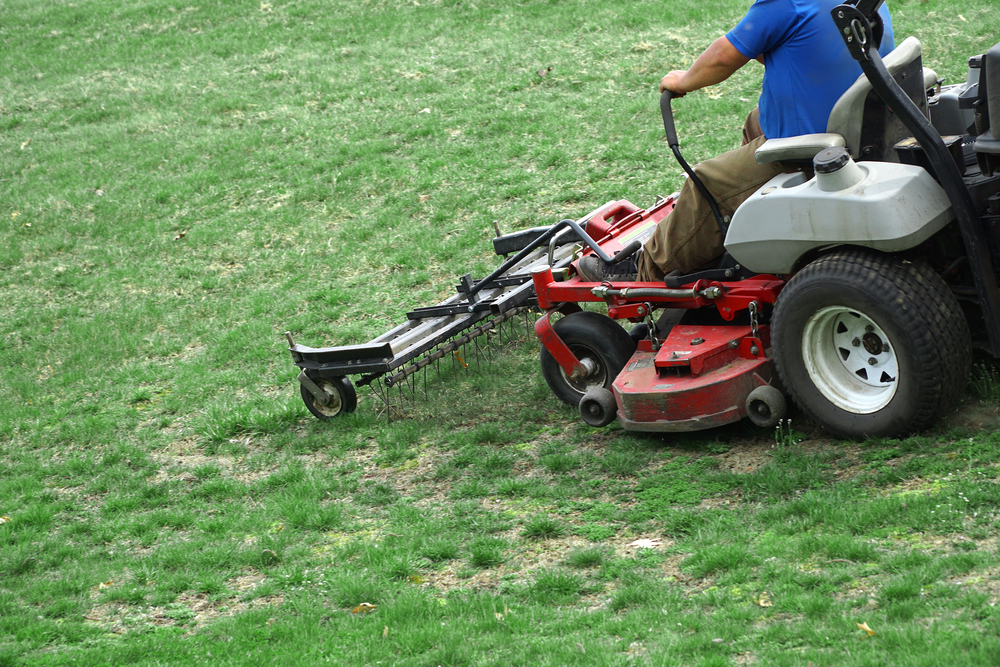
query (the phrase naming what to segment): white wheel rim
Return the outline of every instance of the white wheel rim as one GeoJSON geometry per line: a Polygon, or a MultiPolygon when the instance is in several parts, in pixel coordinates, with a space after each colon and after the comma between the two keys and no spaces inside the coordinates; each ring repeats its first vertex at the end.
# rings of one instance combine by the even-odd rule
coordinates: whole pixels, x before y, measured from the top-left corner
{"type": "Polygon", "coordinates": [[[337,415],[341,412],[343,405],[340,392],[331,382],[324,380],[319,380],[316,384],[330,397],[330,401],[325,407],[314,399],[313,406],[326,417],[332,417],[337,415]]]}
{"type": "Polygon", "coordinates": [[[802,355],[810,380],[825,398],[839,408],[855,414],[871,414],[885,407],[895,395],[898,385],[898,362],[895,345],[872,319],[860,311],[842,306],[831,306],[816,312],[807,320],[802,339],[802,355]]]}
{"type": "Polygon", "coordinates": [[[579,379],[574,379],[559,366],[560,373],[565,383],[573,390],[582,396],[587,393],[590,389],[597,388],[604,388],[607,380],[607,373],[599,358],[592,354],[590,350],[584,347],[578,346],[570,346],[571,351],[581,362],[589,358],[595,366],[594,371],[579,379]]]}

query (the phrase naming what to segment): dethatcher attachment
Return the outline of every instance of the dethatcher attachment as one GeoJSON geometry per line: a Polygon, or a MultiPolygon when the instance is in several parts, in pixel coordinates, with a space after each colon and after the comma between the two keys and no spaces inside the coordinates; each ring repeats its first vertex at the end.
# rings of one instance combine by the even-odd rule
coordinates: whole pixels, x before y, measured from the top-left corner
{"type": "Polygon", "coordinates": [[[317,348],[297,344],[286,334],[294,363],[301,369],[298,378],[304,403],[315,417],[325,420],[356,410],[357,402],[356,386],[370,386],[390,419],[397,410],[390,391],[396,387],[401,398],[415,390],[416,373],[450,357],[453,365],[466,366],[462,351],[468,343],[476,346],[475,356],[488,353],[489,345],[479,348],[479,337],[503,336],[504,327],[512,327],[537,306],[532,275],[538,269],[567,270],[581,244],[589,246],[593,252],[603,253],[592,238],[604,238],[608,229],[639,211],[634,205],[621,201],[608,203],[579,220],[564,220],[554,225],[498,236],[494,240],[494,251],[506,258],[499,268],[481,280],[474,280],[467,274],[460,279],[455,295],[434,306],[419,308],[407,314],[407,321],[366,344],[317,348]],[[347,376],[359,376],[353,383],[347,376]]]}

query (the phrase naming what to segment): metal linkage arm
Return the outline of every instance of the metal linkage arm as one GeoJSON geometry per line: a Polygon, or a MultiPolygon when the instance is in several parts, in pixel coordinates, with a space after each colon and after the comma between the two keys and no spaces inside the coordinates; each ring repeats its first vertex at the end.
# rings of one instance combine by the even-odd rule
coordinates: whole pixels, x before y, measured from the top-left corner
{"type": "Polygon", "coordinates": [[[572,219],[564,219],[540,235],[531,243],[516,255],[506,261],[492,273],[471,287],[464,295],[470,297],[482,289],[492,284],[495,279],[503,275],[512,267],[521,261],[537,248],[547,244],[558,233],[568,228],[573,230],[579,238],[601,259],[606,262],[612,262],[613,258],[603,251],[593,239],[586,233],[581,225],[572,219]]]}

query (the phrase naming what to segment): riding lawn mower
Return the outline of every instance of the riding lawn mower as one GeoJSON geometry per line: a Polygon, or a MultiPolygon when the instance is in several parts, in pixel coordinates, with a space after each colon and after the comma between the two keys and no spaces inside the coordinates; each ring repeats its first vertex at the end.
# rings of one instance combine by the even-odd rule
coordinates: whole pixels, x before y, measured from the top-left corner
{"type": "Polygon", "coordinates": [[[864,75],[841,97],[831,113],[826,133],[766,141],[754,156],[758,162],[800,163],[803,169],[774,177],[727,218],[680,153],[668,90],[660,99],[667,141],[679,163],[709,204],[726,241],[724,257],[688,275],[669,274],[662,282],[586,281],[576,268],[581,257],[596,256],[608,265],[628,261],[675,205],[671,196],[643,210],[625,200],[610,202],[581,218],[494,238],[494,249],[508,259],[485,279],[462,278],[452,299],[407,314],[407,321],[365,345],[315,348],[289,343],[307,409],[324,420],[356,408],[355,385],[370,385],[386,405],[389,390],[412,382],[417,372],[528,311],[541,312],[533,327],[542,345],[540,370],[556,397],[579,408],[583,421],[597,428],[616,421],[632,431],[688,431],[714,427],[744,419],[771,429],[787,414],[787,396],[822,427],[840,437],[891,437],[922,430],[954,405],[969,377],[973,348],[1000,358],[1000,43],[970,60],[967,81],[948,86],[922,66],[919,41],[910,36],[882,60],[877,50],[882,30],[876,13],[883,0],[859,0],[835,7],[832,18],[864,75]],[[580,307],[587,302],[605,304],[607,315],[580,307]]]}

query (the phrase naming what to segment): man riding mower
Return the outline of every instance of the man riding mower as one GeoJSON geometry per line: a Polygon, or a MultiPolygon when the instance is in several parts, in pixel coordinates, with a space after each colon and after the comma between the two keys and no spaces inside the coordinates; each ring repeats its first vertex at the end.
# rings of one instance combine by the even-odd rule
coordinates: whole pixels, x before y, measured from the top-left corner
{"type": "Polygon", "coordinates": [[[388,410],[390,388],[404,388],[431,363],[457,355],[459,348],[531,307],[544,311],[534,328],[542,343],[541,372],[557,397],[578,407],[585,422],[599,427],[616,420],[626,429],[642,431],[695,430],[748,418],[770,428],[786,413],[786,393],[817,423],[841,437],[895,436],[924,429],[955,403],[968,379],[973,347],[1000,358],[1000,44],[970,59],[967,81],[947,86],[922,66],[920,41],[910,36],[893,49],[892,26],[881,0],[794,2],[790,0],[758,0],[736,28],[718,41],[686,72],[670,72],[662,81],[661,109],[669,146],[689,176],[678,199],[666,198],[643,210],[623,200],[606,204],[582,218],[495,238],[497,254],[516,253],[482,281],[464,275],[453,298],[406,314],[409,320],[365,345],[316,349],[289,343],[305,403],[313,414],[324,420],[355,409],[356,395],[348,374],[373,387],[388,410]],[[759,124],[747,120],[744,147],[691,169],[680,154],[671,111],[671,98],[724,78],[753,58],[766,65],[759,124]],[[583,302],[605,302],[607,315],[579,308],[583,302]],[[613,320],[630,320],[631,333],[613,320]]]}
{"type": "Polygon", "coordinates": [[[542,371],[557,396],[579,404],[584,420],[598,426],[617,419],[626,429],[652,431],[691,430],[726,423],[747,416],[762,426],[772,426],[784,413],[786,391],[809,416],[835,434],[846,437],[891,436],[923,429],[955,402],[968,378],[972,344],[996,356],[1000,350],[1000,308],[996,225],[1000,218],[1000,160],[995,136],[1000,134],[1000,45],[971,60],[968,81],[946,89],[921,65],[919,41],[910,37],[891,52],[891,26],[879,0],[862,0],[856,4],[810,3],[816,11],[808,17],[784,0],[758,0],[738,27],[710,47],[689,71],[664,76],[662,106],[669,143],[679,157],[670,108],[670,97],[721,80],[764,48],[765,76],[760,113],[763,136],[727,155],[693,171],[679,158],[691,177],[669,215],[656,207],[619,220],[578,262],[576,274],[534,276],[538,305],[566,315],[553,325],[548,315],[535,326],[543,342],[542,371]],[[790,42],[803,35],[841,68],[865,74],[837,95],[819,130],[801,107],[788,118],[771,104],[782,95],[817,99],[821,90],[787,91],[788,81],[807,81],[816,61],[784,52],[790,42]],[[601,314],[572,311],[582,301],[606,301],[611,318],[649,321],[633,337],[615,332],[601,314]],[[659,309],[687,310],[673,328],[651,316],[659,309]],[[725,239],[723,258],[709,263],[715,237],[725,239]],[[795,16],[769,29],[782,5],[795,16]],[[634,255],[636,237],[650,238],[634,255]],[[839,41],[837,57],[829,53],[833,38],[839,41]]]}

